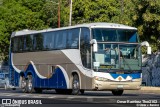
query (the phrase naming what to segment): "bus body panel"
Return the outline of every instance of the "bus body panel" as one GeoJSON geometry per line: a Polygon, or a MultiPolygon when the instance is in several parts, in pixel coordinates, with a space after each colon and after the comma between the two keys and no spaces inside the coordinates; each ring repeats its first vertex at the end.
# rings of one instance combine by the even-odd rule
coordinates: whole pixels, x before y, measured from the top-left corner
{"type": "MultiPolygon", "coordinates": [[[[13,61],[15,68],[16,68],[22,73],[20,74],[24,73],[24,74],[27,79],[27,74],[32,74],[34,77],[34,86],[37,88],[53,88],[72,89],[71,78],[73,72],[77,72],[79,74],[79,78],[81,83],[81,89],[91,89],[92,87],[92,83],[91,85],[92,79],[93,78],[85,76],[85,69],[82,74],[82,71],[84,68],[80,63],[76,64],[66,57],[63,52],[56,50],[58,51],[52,52],[45,51],[43,52],[37,52],[19,53],[13,53],[12,58],[13,56],[13,61]],[[66,79],[64,75],[64,73],[65,73],[68,80],[66,82],[66,79]],[[77,67],[78,65],[79,67],[79,68],[77,67]],[[52,70],[53,68],[54,70],[54,71],[52,70]],[[63,73],[62,71],[63,68],[63,73]],[[87,79],[87,83],[86,81],[87,79]],[[68,87],[67,85],[68,83],[68,87]],[[31,62],[33,63],[30,63],[31,62]],[[82,69],[79,69],[80,68],[82,69]]],[[[75,51],[79,52],[79,50],[70,50],[71,53],[74,53],[75,51]]],[[[20,75],[18,75],[18,77],[16,81],[18,81],[18,79],[20,75]]],[[[90,70],[86,72],[93,72],[90,70]]],[[[14,85],[17,86],[18,86],[18,84],[14,85]]],[[[17,72],[14,73],[18,74],[17,72]]],[[[78,57],[77,58],[78,60],[78,57]]]]}

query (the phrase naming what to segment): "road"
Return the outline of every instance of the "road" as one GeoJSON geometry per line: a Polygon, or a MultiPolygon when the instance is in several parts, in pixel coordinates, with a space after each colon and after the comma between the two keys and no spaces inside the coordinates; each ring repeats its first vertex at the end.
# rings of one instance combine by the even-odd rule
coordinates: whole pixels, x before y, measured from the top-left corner
{"type": "MultiPolygon", "coordinates": [[[[41,103],[44,104],[92,104],[92,107],[97,106],[99,107],[99,105],[107,107],[106,106],[121,107],[126,107],[130,106],[130,105],[134,107],[138,106],[138,104],[142,104],[139,106],[144,106],[151,107],[149,106],[158,107],[160,106],[160,104],[157,103],[160,103],[160,92],[154,91],[156,92],[142,91],[134,91],[132,90],[128,91],[124,91],[124,94],[121,96],[113,96],[111,92],[109,91],[87,91],[82,95],[68,95],[56,94],[54,90],[44,90],[41,94],[35,93],[22,93],[20,89],[14,90],[8,90],[0,89],[0,99],[15,99],[19,99],[24,100],[22,99],[29,100],[27,99],[41,100],[41,103]],[[141,105],[143,104],[149,104],[147,105],[141,105]]],[[[2,101],[2,100],[0,102],[1,105],[2,101]]],[[[41,105],[37,106],[40,107],[41,105]]]]}

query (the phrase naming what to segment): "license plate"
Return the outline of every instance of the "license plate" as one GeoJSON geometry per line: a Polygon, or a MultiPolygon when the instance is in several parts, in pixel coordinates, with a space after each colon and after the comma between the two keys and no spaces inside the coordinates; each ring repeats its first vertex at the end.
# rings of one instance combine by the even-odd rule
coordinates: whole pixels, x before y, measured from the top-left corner
{"type": "Polygon", "coordinates": [[[123,88],[123,85],[118,85],[117,88],[123,88]]]}

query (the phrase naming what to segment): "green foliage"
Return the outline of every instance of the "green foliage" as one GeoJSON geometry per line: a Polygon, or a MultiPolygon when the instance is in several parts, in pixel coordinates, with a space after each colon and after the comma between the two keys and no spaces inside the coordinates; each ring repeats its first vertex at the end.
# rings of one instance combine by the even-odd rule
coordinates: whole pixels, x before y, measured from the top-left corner
{"type": "Polygon", "coordinates": [[[119,6],[119,2],[116,0],[106,0],[108,1],[104,0],[79,0],[75,2],[73,0],[73,24],[83,23],[96,22],[116,22],[117,20],[114,21],[114,19],[119,19],[120,11],[119,6]]]}
{"type": "MultiPolygon", "coordinates": [[[[0,48],[0,52],[5,54],[4,58],[7,58],[8,56],[9,45],[10,37],[11,33],[18,30],[27,29],[40,29],[47,28],[48,26],[47,27],[42,19],[41,20],[42,15],[39,11],[40,7],[34,8],[30,8],[30,7],[29,3],[25,5],[24,6],[21,0],[4,0],[3,4],[4,5],[0,7],[0,48]],[[28,7],[25,6],[27,5],[28,7]]],[[[39,0],[37,0],[38,5],[39,4],[39,0]]],[[[36,2],[35,0],[34,3],[36,2]]]]}
{"type": "MultiPolygon", "coordinates": [[[[83,23],[98,22],[104,22],[121,23],[127,25],[134,26],[138,28],[138,32],[140,36],[141,41],[148,41],[151,45],[154,52],[160,49],[160,39],[159,41],[160,35],[160,0],[73,0],[72,23],[72,25],[83,23]]],[[[0,0],[0,52],[7,58],[9,48],[10,40],[10,36],[12,32],[24,29],[32,29],[37,30],[47,28],[49,27],[56,28],[58,24],[58,0],[0,0]]],[[[61,0],[61,27],[68,26],[69,22],[69,0],[61,0]]]]}
{"type": "Polygon", "coordinates": [[[136,14],[133,16],[136,17],[132,20],[135,21],[135,26],[138,27],[140,37],[142,41],[146,40],[147,42],[148,40],[151,45],[153,53],[154,52],[155,52],[160,48],[160,44],[158,38],[160,38],[160,1],[158,0],[144,0],[136,1],[138,0],[133,0],[134,5],[137,5],[135,6],[136,14]]]}

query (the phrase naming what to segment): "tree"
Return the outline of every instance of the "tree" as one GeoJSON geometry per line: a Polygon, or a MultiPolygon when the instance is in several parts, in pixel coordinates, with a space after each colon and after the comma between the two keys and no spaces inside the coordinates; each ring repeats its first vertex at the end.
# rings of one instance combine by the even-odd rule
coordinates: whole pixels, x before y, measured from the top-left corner
{"type": "MultiPolygon", "coordinates": [[[[38,7],[36,8],[33,8],[33,10],[31,10],[32,8],[27,5],[29,7],[24,6],[22,2],[23,0],[22,1],[18,0],[4,0],[3,4],[4,5],[0,6],[0,48],[0,52],[4,54],[4,58],[8,58],[8,53],[10,41],[10,35],[15,31],[25,29],[32,29],[36,30],[46,28],[48,27],[41,18],[42,16],[40,12],[36,12],[40,9],[39,7],[38,9],[39,5],[37,5],[38,7]]],[[[38,0],[37,1],[38,3],[38,0]]]]}
{"type": "Polygon", "coordinates": [[[104,22],[121,23],[127,25],[133,25],[132,21],[132,17],[134,13],[134,6],[131,0],[97,0],[78,0],[73,2],[73,23],[76,24],[81,23],[98,22],[104,22]]]}
{"type": "MultiPolygon", "coordinates": [[[[58,7],[59,3],[58,5],[58,0],[53,0],[55,1],[50,0],[48,2],[47,0],[42,9],[43,20],[46,22],[44,23],[50,27],[55,28],[59,27],[58,26],[58,7]]],[[[68,26],[69,20],[69,2],[65,0],[61,0],[60,7],[60,21],[61,27],[68,26]]]]}
{"type": "Polygon", "coordinates": [[[141,40],[145,40],[149,41],[150,45],[151,44],[153,52],[157,51],[160,46],[160,41],[157,39],[160,38],[160,8],[160,1],[158,0],[140,0],[142,1],[133,0],[134,5],[137,5],[135,6],[136,14],[132,17],[134,17],[133,20],[135,22],[135,26],[139,27],[138,28],[139,33],[141,40]]]}

